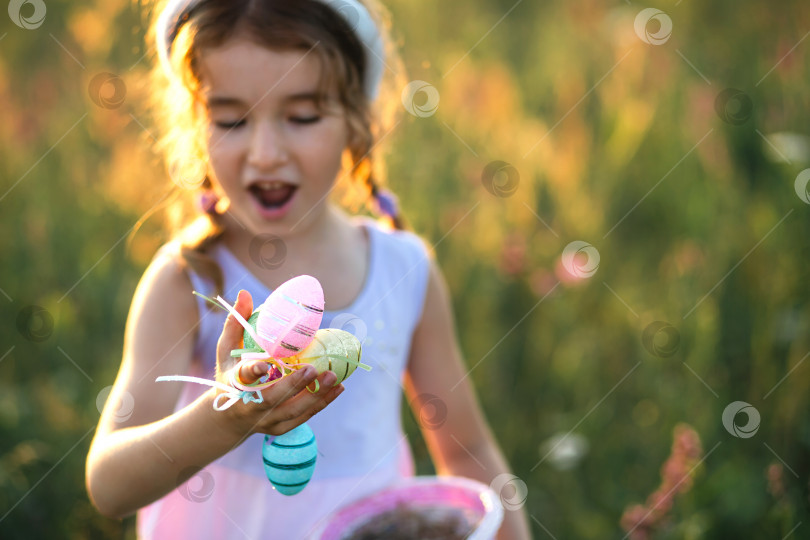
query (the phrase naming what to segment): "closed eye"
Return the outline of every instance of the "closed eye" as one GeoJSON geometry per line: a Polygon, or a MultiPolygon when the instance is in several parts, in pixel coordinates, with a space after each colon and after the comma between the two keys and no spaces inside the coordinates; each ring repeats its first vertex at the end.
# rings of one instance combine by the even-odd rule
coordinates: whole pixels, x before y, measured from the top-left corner
{"type": "Polygon", "coordinates": [[[294,117],[290,119],[293,122],[299,124],[310,124],[318,122],[321,118],[322,117],[316,116],[314,117],[303,118],[301,117],[294,117]]]}
{"type": "Polygon", "coordinates": [[[215,126],[226,129],[234,129],[239,127],[245,123],[244,119],[239,121],[230,123],[224,122],[215,122],[215,126]]]}
{"type": "MultiPolygon", "coordinates": [[[[303,125],[317,123],[322,119],[319,115],[314,117],[293,117],[289,120],[294,123],[303,125]]],[[[241,120],[236,122],[215,122],[215,125],[220,128],[227,129],[235,129],[245,124],[245,120],[241,120]]]]}

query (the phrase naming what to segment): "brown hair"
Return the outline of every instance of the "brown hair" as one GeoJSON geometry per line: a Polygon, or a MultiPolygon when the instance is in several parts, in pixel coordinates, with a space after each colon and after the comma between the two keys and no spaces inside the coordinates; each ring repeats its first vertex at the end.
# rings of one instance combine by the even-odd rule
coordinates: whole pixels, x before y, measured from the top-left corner
{"type": "MultiPolygon", "coordinates": [[[[171,47],[170,63],[178,77],[172,78],[166,74],[156,56],[148,78],[148,112],[159,133],[154,146],[156,151],[163,156],[172,181],[164,208],[170,234],[179,240],[181,256],[190,269],[214,282],[218,294],[223,290],[223,275],[218,265],[207,253],[209,248],[218,241],[224,231],[222,220],[216,212],[203,212],[194,206],[193,199],[212,187],[208,174],[204,138],[206,119],[199,113],[200,93],[200,51],[222,45],[233,35],[244,36],[260,45],[274,50],[311,49],[321,65],[320,94],[329,95],[324,89],[337,88],[337,98],[345,111],[350,143],[344,152],[341,178],[348,178],[348,182],[342,183],[343,201],[354,211],[364,202],[370,208],[379,191],[384,173],[381,161],[372,152],[376,143],[390,130],[400,112],[398,92],[406,80],[402,63],[390,38],[390,14],[375,0],[360,0],[375,21],[384,43],[386,68],[375,103],[370,103],[362,87],[366,68],[362,44],[343,18],[329,6],[318,0],[199,0],[177,32],[171,47]]],[[[157,0],[146,36],[147,44],[155,43],[157,19],[168,0],[157,0]]],[[[404,228],[404,222],[399,215],[391,218],[393,227],[404,228]]]]}

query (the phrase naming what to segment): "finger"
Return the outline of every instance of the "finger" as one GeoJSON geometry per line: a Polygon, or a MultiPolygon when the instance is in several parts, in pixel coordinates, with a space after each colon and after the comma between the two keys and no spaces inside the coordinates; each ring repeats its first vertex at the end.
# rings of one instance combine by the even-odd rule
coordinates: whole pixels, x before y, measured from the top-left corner
{"type": "Polygon", "coordinates": [[[266,401],[274,407],[286,401],[299,393],[318,376],[317,371],[312,365],[308,365],[303,368],[298,370],[294,373],[286,376],[280,380],[274,385],[263,391],[263,396],[266,401]]]}
{"type": "Polygon", "coordinates": [[[336,374],[332,372],[327,370],[318,377],[317,379],[319,383],[317,386],[314,381],[311,384],[307,385],[307,389],[312,393],[316,392],[317,388],[330,388],[334,386],[337,382],[337,378],[336,374]]]}
{"type": "MultiPolygon", "coordinates": [[[[245,320],[248,320],[252,314],[253,308],[253,303],[252,298],[249,292],[245,290],[240,290],[234,303],[234,310],[238,312],[245,320]]],[[[223,332],[230,331],[239,336],[240,344],[244,329],[241,324],[234,315],[229,313],[225,323],[225,328],[223,332]]]]}
{"type": "MultiPolygon", "coordinates": [[[[336,378],[335,374],[327,371],[317,377],[319,384],[319,388],[318,392],[301,391],[289,399],[279,404],[275,407],[277,412],[280,417],[282,422],[296,419],[300,416],[305,414],[317,403],[321,401],[335,389],[336,378]]],[[[314,387],[314,380],[309,386],[314,387]]]]}
{"type": "Polygon", "coordinates": [[[253,311],[253,304],[252,297],[248,291],[244,290],[240,290],[237,296],[237,299],[234,305],[234,307],[245,319],[249,318],[253,311]]]}
{"type": "MultiPolygon", "coordinates": [[[[229,370],[236,364],[236,360],[232,359],[230,355],[230,350],[241,348],[243,343],[243,335],[244,329],[236,318],[231,314],[229,314],[224,324],[223,329],[217,344],[217,351],[216,380],[222,380],[222,374],[229,370]]],[[[252,298],[247,291],[240,290],[233,308],[241,315],[247,319],[252,311],[252,298]]]]}
{"type": "Polygon", "coordinates": [[[317,393],[310,396],[309,399],[313,400],[298,414],[289,420],[280,422],[274,426],[274,430],[279,434],[285,433],[304,423],[323,410],[335,400],[345,389],[342,384],[325,390],[323,389],[317,393]],[[321,396],[316,398],[315,396],[321,396]]]}
{"type": "MultiPolygon", "coordinates": [[[[225,321],[222,333],[218,342],[218,357],[221,353],[225,353],[229,356],[231,350],[237,348],[241,348],[243,334],[244,330],[238,320],[230,313],[225,321]]],[[[247,291],[241,290],[238,295],[234,307],[239,314],[248,319],[252,311],[252,299],[247,291]]]]}
{"type": "Polygon", "coordinates": [[[252,384],[258,380],[269,371],[269,366],[266,362],[258,361],[254,361],[250,362],[243,362],[238,365],[239,372],[238,373],[239,379],[242,383],[247,385],[252,384]]]}

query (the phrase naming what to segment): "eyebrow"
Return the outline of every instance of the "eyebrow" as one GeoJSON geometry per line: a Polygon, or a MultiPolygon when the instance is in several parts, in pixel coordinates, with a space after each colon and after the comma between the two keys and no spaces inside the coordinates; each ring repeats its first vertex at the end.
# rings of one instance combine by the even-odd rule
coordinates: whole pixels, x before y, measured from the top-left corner
{"type": "MultiPolygon", "coordinates": [[[[246,106],[246,104],[238,98],[226,96],[211,96],[206,99],[207,107],[211,108],[219,106],[246,106]]],[[[292,94],[287,96],[282,100],[285,103],[300,101],[309,101],[318,102],[321,94],[317,92],[301,92],[303,93],[292,94]]]]}

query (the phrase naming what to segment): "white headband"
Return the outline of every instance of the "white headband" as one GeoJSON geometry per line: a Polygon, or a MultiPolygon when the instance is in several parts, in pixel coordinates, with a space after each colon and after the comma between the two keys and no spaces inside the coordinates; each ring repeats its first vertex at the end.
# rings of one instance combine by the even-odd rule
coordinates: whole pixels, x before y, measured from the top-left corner
{"type": "MultiPolygon", "coordinates": [[[[329,6],[338,13],[352,29],[364,48],[366,64],[366,71],[364,85],[364,90],[369,100],[373,101],[377,95],[384,65],[384,47],[376,25],[365,7],[356,0],[317,0],[329,6]]],[[[181,24],[180,18],[189,12],[200,0],[170,0],[157,19],[156,37],[158,56],[165,72],[170,76],[175,76],[170,63],[169,57],[173,40],[181,24]]]]}

